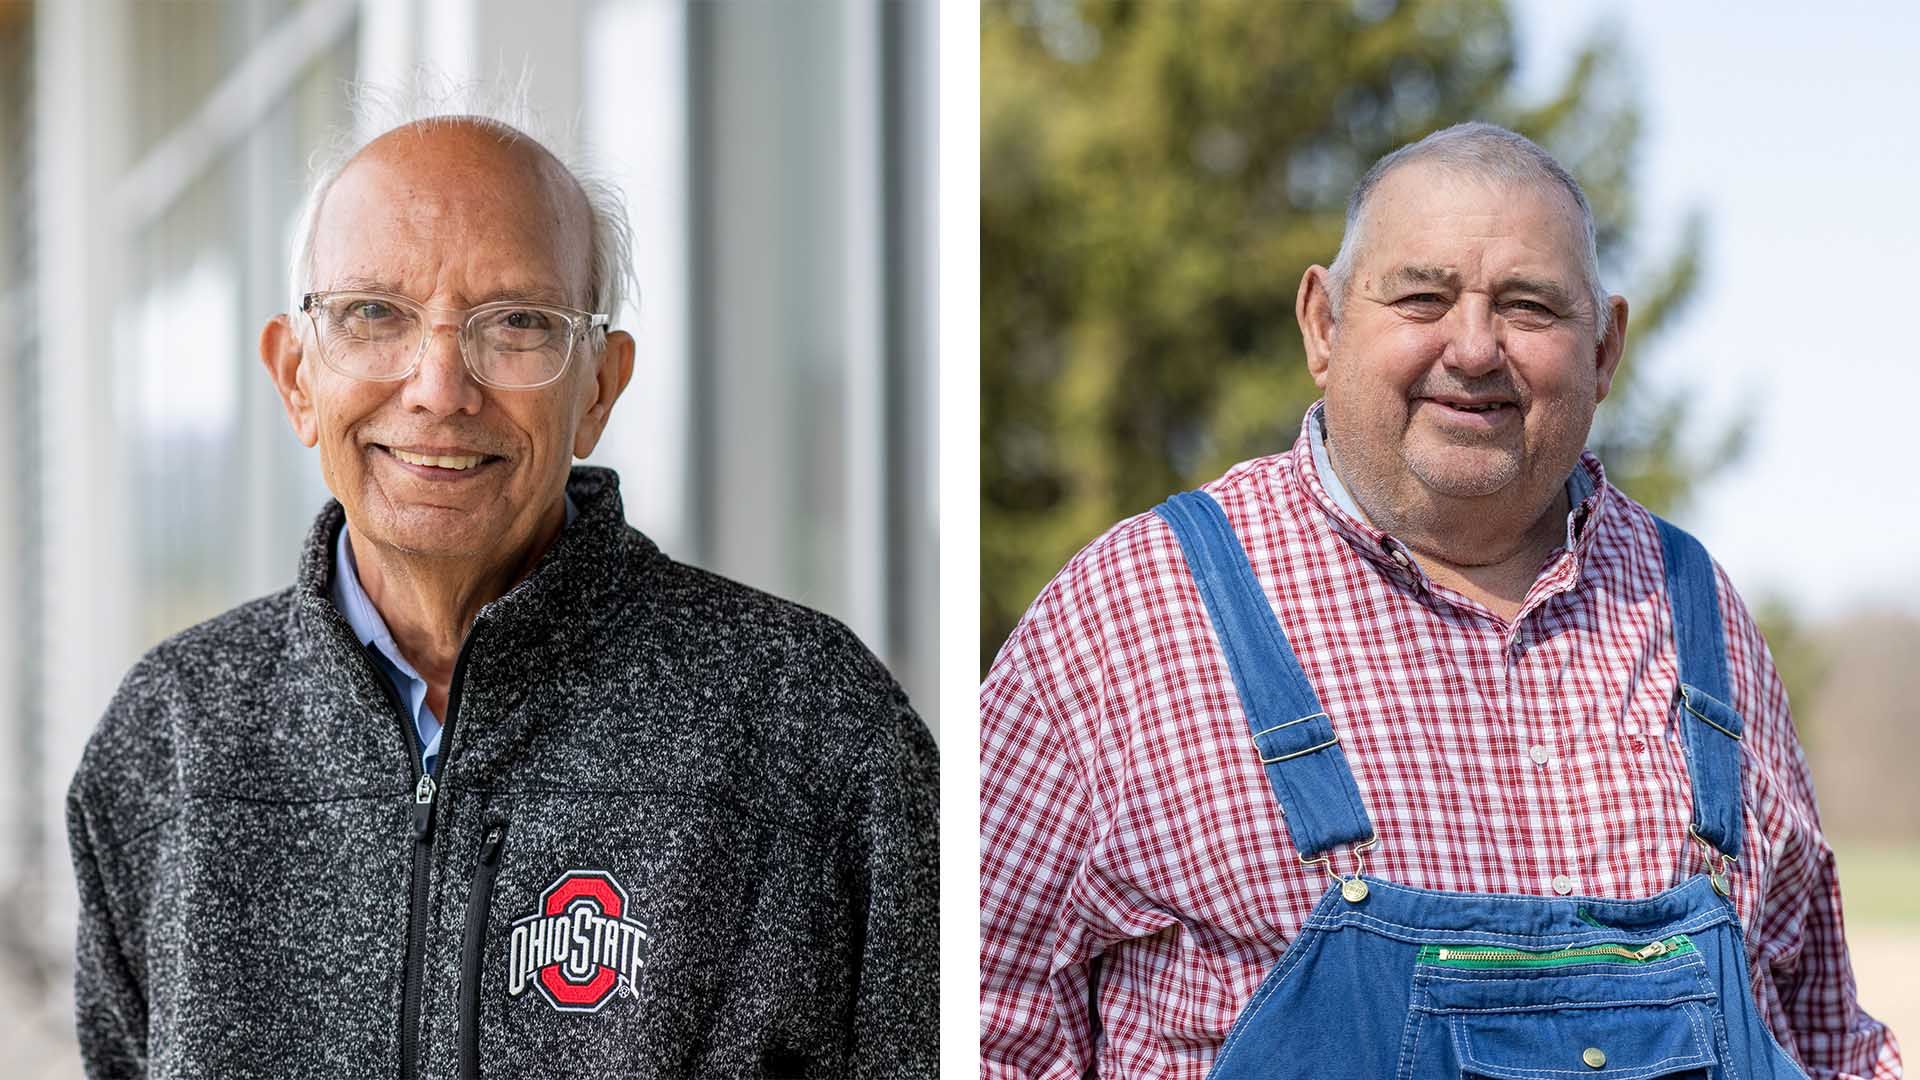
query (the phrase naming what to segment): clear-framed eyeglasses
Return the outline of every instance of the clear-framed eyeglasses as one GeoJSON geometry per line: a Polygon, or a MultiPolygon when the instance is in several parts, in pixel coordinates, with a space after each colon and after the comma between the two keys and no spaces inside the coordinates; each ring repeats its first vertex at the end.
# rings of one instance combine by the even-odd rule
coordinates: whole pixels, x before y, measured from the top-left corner
{"type": "MultiPolygon", "coordinates": [[[[486,303],[464,311],[457,336],[466,368],[479,383],[501,389],[533,389],[549,385],[564,374],[577,343],[608,324],[609,316],[556,305],[511,300],[486,303]]],[[[305,293],[300,306],[310,321],[323,363],[342,375],[370,381],[391,381],[409,378],[417,369],[435,328],[426,307],[408,298],[387,293],[355,290],[305,293]]]]}

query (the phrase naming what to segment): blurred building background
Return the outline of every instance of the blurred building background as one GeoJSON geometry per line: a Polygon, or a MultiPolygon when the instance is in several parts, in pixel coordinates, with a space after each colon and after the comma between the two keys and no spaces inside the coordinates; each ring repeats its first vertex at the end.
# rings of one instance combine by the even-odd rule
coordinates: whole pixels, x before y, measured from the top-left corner
{"type": "Polygon", "coordinates": [[[981,670],[1038,591],[1070,556],[1109,526],[1244,460],[1292,446],[1313,389],[1292,310],[1302,270],[1336,254],[1350,188],[1382,153],[1463,119],[1499,121],[1540,141],[1580,178],[1596,210],[1603,281],[1632,302],[1627,356],[1590,441],[1616,485],[1700,535],[1756,610],[1788,687],[1838,861],[1861,1000],[1920,1051],[1920,789],[1908,778],[1920,753],[1920,568],[1920,516],[1910,500],[1914,400],[1920,399],[1920,347],[1872,313],[1905,309],[1903,282],[1920,229],[1911,194],[1920,184],[1920,69],[1910,61],[1920,13],[1899,3],[1835,0],[1817,18],[1782,0],[1743,4],[1739,13],[1651,0],[1213,0],[1189,5],[1077,0],[991,0],[982,8],[981,670]]]}
{"type": "Polygon", "coordinates": [[[627,193],[642,301],[617,321],[639,340],[637,371],[594,460],[620,470],[629,519],[673,555],[836,614],[884,658],[934,727],[936,514],[934,449],[934,14],[930,5],[866,0],[703,2],[688,0],[0,0],[0,402],[0,893],[0,1036],[10,1077],[77,1076],[69,1023],[72,897],[61,802],[80,749],[127,666],[157,639],[290,581],[301,538],[326,495],[314,458],[294,440],[254,349],[262,325],[286,306],[288,245],[310,158],[350,116],[346,82],[403,87],[423,63],[455,82],[527,78],[540,130],[561,153],[580,152],[627,193]]]}

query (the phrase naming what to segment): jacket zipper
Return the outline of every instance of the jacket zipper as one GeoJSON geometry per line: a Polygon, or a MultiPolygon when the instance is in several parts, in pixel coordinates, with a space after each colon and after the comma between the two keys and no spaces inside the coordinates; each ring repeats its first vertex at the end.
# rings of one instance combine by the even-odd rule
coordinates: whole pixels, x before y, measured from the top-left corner
{"type": "Polygon", "coordinates": [[[443,775],[451,749],[453,725],[457,715],[466,659],[478,627],[471,629],[457,656],[450,685],[446,716],[441,727],[441,749],[431,775],[421,769],[411,720],[400,709],[399,716],[411,767],[416,778],[412,818],[414,842],[411,896],[400,1030],[401,1080],[415,1080],[418,1072],[420,1004],[434,809],[438,788],[437,776],[443,775]]]}
{"type": "Polygon", "coordinates": [[[461,992],[459,997],[460,1019],[460,1076],[465,1080],[479,1080],[479,1058],[480,984],[482,969],[482,958],[494,884],[507,825],[504,821],[490,826],[483,840],[473,873],[462,950],[461,992]]]}
{"type": "Polygon", "coordinates": [[[1583,963],[1641,963],[1694,951],[1691,941],[1685,934],[1640,945],[1608,943],[1550,951],[1534,951],[1471,946],[1427,946],[1420,948],[1419,962],[1449,966],[1478,968],[1549,967],[1583,963]]]}

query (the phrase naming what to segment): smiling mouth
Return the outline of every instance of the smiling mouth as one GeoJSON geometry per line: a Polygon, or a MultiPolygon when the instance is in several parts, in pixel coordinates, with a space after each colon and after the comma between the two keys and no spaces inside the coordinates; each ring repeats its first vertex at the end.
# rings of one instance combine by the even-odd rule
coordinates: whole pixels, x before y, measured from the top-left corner
{"type": "Polygon", "coordinates": [[[1455,402],[1438,399],[1427,399],[1434,403],[1451,410],[1468,413],[1481,414],[1495,412],[1499,410],[1514,408],[1513,404],[1508,402],[1493,402],[1475,403],[1455,402]]]}
{"type": "Polygon", "coordinates": [[[416,452],[383,445],[375,444],[380,449],[399,461],[408,465],[454,473],[468,471],[491,462],[499,460],[498,456],[481,454],[432,454],[416,452]]]}

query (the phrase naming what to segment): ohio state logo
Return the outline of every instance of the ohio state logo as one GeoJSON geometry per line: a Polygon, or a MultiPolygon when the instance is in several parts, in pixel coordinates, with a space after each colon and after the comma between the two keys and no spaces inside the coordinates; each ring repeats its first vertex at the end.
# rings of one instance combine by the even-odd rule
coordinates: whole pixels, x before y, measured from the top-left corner
{"type": "Polygon", "coordinates": [[[569,870],[542,892],[535,912],[513,922],[510,935],[508,993],[517,998],[532,985],[555,1010],[592,1013],[600,1010],[618,991],[637,998],[639,979],[649,945],[646,925],[628,917],[627,891],[608,873],[598,870],[569,870]]]}

